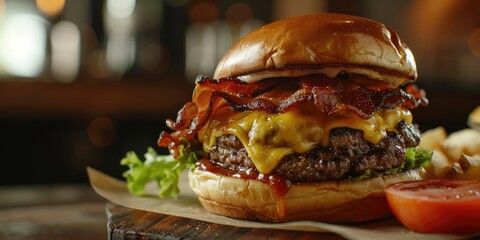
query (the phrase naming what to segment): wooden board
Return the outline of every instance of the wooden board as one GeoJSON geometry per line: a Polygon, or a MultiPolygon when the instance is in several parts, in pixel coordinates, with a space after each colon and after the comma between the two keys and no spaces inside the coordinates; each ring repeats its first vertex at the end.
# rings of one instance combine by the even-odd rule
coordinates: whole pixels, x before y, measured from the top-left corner
{"type": "Polygon", "coordinates": [[[108,237],[113,240],[154,239],[345,239],[340,236],[332,233],[325,233],[305,232],[264,229],[242,228],[210,223],[201,221],[149,212],[142,211],[128,208],[112,203],[107,203],[106,210],[108,218],[108,237]]]}

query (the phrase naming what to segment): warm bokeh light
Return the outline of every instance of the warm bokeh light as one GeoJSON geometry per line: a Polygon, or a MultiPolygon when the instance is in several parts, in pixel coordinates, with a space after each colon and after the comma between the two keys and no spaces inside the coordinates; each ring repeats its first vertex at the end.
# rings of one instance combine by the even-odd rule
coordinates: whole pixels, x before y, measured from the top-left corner
{"type": "MultiPolygon", "coordinates": [[[[276,20],[296,16],[313,13],[325,12],[328,8],[327,7],[329,1],[325,0],[304,0],[300,1],[284,0],[275,0],[272,9],[272,17],[276,20]]],[[[350,4],[345,3],[346,6],[350,4]]]]}
{"type": "Polygon", "coordinates": [[[52,53],[51,58],[51,63],[52,73],[56,80],[66,83],[72,82],[76,77],[78,73],[80,65],[81,41],[80,31],[74,23],[66,21],[61,21],[54,25],[51,30],[51,49],[52,53]]]}
{"type": "Polygon", "coordinates": [[[470,35],[468,41],[470,50],[475,56],[480,57],[480,28],[476,28],[470,35]]]}
{"type": "Polygon", "coordinates": [[[93,119],[89,125],[87,130],[87,134],[89,139],[92,144],[98,147],[106,147],[111,145],[115,139],[116,134],[113,122],[110,118],[106,117],[98,117],[93,119]]]}
{"type": "Polygon", "coordinates": [[[263,23],[254,17],[253,11],[251,6],[244,3],[234,3],[228,7],[225,13],[225,17],[226,23],[228,23],[232,31],[232,40],[235,41],[239,39],[258,27],[264,25],[263,23]]]}
{"type": "Polygon", "coordinates": [[[242,3],[235,3],[228,7],[228,8],[225,14],[225,18],[228,23],[233,24],[242,24],[249,21],[253,19],[253,14],[252,9],[249,5],[242,3]]]}
{"type": "Polygon", "coordinates": [[[4,0],[0,0],[0,14],[1,14],[6,10],[5,1],[4,0]]]}
{"type": "Polygon", "coordinates": [[[196,4],[191,7],[189,11],[190,21],[195,24],[196,23],[209,23],[217,21],[219,17],[219,10],[217,6],[215,4],[206,2],[202,2],[196,4]]]}
{"type": "Polygon", "coordinates": [[[37,16],[30,14],[17,14],[9,17],[4,20],[3,26],[0,27],[0,63],[7,73],[14,76],[25,77],[35,77],[41,74],[42,71],[45,64],[46,52],[46,39],[47,37],[46,26],[42,19],[37,16]]]}
{"type": "Polygon", "coordinates": [[[50,16],[54,16],[59,14],[63,9],[65,5],[65,0],[36,0],[36,3],[39,10],[46,15],[50,16]]]}

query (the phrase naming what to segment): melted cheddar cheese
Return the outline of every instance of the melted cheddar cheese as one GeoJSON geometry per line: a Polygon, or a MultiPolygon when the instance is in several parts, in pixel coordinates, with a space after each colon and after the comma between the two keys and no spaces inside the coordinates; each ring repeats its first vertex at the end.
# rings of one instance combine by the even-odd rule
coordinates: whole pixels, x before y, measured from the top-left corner
{"type": "Polygon", "coordinates": [[[296,109],[283,113],[269,113],[256,111],[252,112],[236,112],[230,107],[224,107],[213,114],[211,120],[198,132],[199,139],[203,144],[204,150],[208,153],[211,148],[215,144],[216,138],[226,134],[234,134],[245,147],[254,164],[260,173],[270,173],[285,155],[292,153],[306,153],[316,145],[327,146],[330,129],[342,127],[348,127],[354,129],[362,130],[366,140],[375,144],[385,137],[387,131],[393,131],[398,122],[403,120],[411,125],[412,119],[410,111],[402,106],[394,109],[382,109],[374,114],[370,119],[363,119],[353,113],[347,112],[333,116],[326,116],[315,111],[296,109]]]}

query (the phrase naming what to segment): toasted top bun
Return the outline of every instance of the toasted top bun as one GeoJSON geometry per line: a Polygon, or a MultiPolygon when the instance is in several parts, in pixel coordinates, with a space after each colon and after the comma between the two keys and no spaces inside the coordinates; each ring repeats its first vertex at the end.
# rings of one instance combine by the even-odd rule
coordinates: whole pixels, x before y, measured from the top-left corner
{"type": "Polygon", "coordinates": [[[365,75],[373,79],[384,81],[392,86],[396,87],[407,82],[416,80],[417,72],[414,58],[409,48],[393,30],[378,22],[364,18],[339,14],[313,14],[281,20],[264,26],[250,33],[230,48],[219,63],[213,78],[236,77],[243,81],[251,83],[270,77],[287,76],[298,76],[322,73],[334,78],[340,71],[365,75]]]}
{"type": "Polygon", "coordinates": [[[427,175],[423,167],[393,175],[376,177],[355,181],[328,181],[312,183],[297,183],[291,185],[286,195],[282,197],[278,197],[271,186],[258,180],[241,179],[222,175],[207,171],[197,169],[189,173],[189,185],[196,194],[203,207],[209,211],[220,215],[237,218],[273,222],[281,222],[307,220],[337,223],[361,222],[386,217],[391,215],[385,196],[384,191],[388,185],[402,181],[409,181],[425,179],[427,175]]]}

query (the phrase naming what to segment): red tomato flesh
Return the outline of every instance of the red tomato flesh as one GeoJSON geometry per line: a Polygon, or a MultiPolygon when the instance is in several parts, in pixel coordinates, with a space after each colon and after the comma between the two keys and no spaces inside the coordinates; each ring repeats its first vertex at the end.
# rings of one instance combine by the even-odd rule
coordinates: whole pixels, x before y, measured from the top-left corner
{"type": "Polygon", "coordinates": [[[386,189],[386,197],[392,212],[401,223],[408,228],[415,231],[425,233],[471,234],[480,232],[480,181],[454,180],[428,180],[426,181],[420,181],[402,182],[391,185],[386,189]]]}

